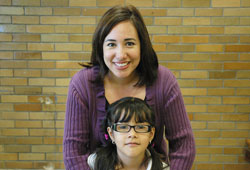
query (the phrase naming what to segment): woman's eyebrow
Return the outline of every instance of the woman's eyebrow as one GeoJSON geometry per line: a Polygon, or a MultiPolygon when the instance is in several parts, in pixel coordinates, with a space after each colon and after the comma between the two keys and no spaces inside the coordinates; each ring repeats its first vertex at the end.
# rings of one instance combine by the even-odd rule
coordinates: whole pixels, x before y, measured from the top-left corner
{"type": "Polygon", "coordinates": [[[136,39],[134,38],[126,38],[125,41],[132,41],[130,40],[136,41],[136,39]]]}
{"type": "MultiPolygon", "coordinates": [[[[135,41],[137,40],[134,38],[127,38],[123,40],[128,41],[132,41],[130,40],[135,41]]],[[[117,40],[113,39],[108,39],[103,42],[111,41],[114,42],[117,40]]]]}
{"type": "Polygon", "coordinates": [[[114,42],[117,40],[113,39],[108,39],[103,42],[111,41],[115,41],[114,42]]]}

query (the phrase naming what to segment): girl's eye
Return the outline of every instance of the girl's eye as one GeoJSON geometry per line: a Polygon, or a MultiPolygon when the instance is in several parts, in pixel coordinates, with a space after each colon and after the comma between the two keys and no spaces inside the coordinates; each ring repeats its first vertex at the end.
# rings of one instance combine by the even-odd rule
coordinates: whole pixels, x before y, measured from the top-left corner
{"type": "Polygon", "coordinates": [[[137,128],[139,129],[143,129],[147,126],[141,125],[137,125],[137,128]]]}
{"type": "Polygon", "coordinates": [[[126,125],[119,125],[119,128],[122,129],[127,129],[128,126],[126,125]]]}

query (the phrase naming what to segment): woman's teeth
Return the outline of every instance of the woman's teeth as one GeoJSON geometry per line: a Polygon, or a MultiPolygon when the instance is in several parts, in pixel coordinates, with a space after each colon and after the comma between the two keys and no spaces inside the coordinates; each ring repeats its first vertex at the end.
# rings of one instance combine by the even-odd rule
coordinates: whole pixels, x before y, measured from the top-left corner
{"type": "Polygon", "coordinates": [[[115,63],[116,65],[120,67],[125,66],[129,63],[127,62],[125,63],[115,63]]]}

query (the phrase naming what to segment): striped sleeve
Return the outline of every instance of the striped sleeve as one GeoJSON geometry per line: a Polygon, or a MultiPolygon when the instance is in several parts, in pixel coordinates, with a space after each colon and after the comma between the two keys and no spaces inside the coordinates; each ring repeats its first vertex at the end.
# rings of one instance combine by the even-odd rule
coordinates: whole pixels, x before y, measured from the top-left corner
{"type": "Polygon", "coordinates": [[[71,81],[70,85],[69,86],[68,96],[66,106],[65,124],[64,131],[63,148],[64,162],[66,170],[89,170],[88,163],[87,165],[87,160],[89,153],[89,134],[88,113],[87,104],[84,102],[82,98],[80,98],[79,93],[76,89],[71,81]]]}
{"type": "Polygon", "coordinates": [[[165,88],[163,95],[165,108],[164,107],[165,112],[164,115],[165,135],[169,142],[169,149],[170,169],[179,170],[191,170],[192,166],[195,156],[195,143],[193,134],[189,119],[185,108],[183,98],[177,81],[173,75],[168,77],[168,79],[164,78],[167,82],[163,83],[165,88]]]}

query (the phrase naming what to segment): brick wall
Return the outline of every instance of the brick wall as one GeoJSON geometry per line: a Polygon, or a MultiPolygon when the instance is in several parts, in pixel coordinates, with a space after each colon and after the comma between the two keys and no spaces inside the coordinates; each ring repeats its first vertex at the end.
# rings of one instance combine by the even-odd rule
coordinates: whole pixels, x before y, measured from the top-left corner
{"type": "Polygon", "coordinates": [[[158,55],[161,64],[172,70],[179,81],[196,139],[197,154],[193,170],[244,170],[249,169],[250,164],[244,160],[243,150],[246,146],[245,139],[250,137],[250,125],[249,121],[250,103],[250,0],[111,0],[0,0],[0,123],[0,169],[39,169],[51,162],[59,169],[63,169],[62,154],[62,144],[65,106],[67,91],[67,87],[71,77],[81,68],[78,63],[84,61],[89,61],[91,46],[92,33],[101,15],[110,7],[117,4],[133,4],[139,8],[143,15],[146,23],[155,49],[158,55]]]}

